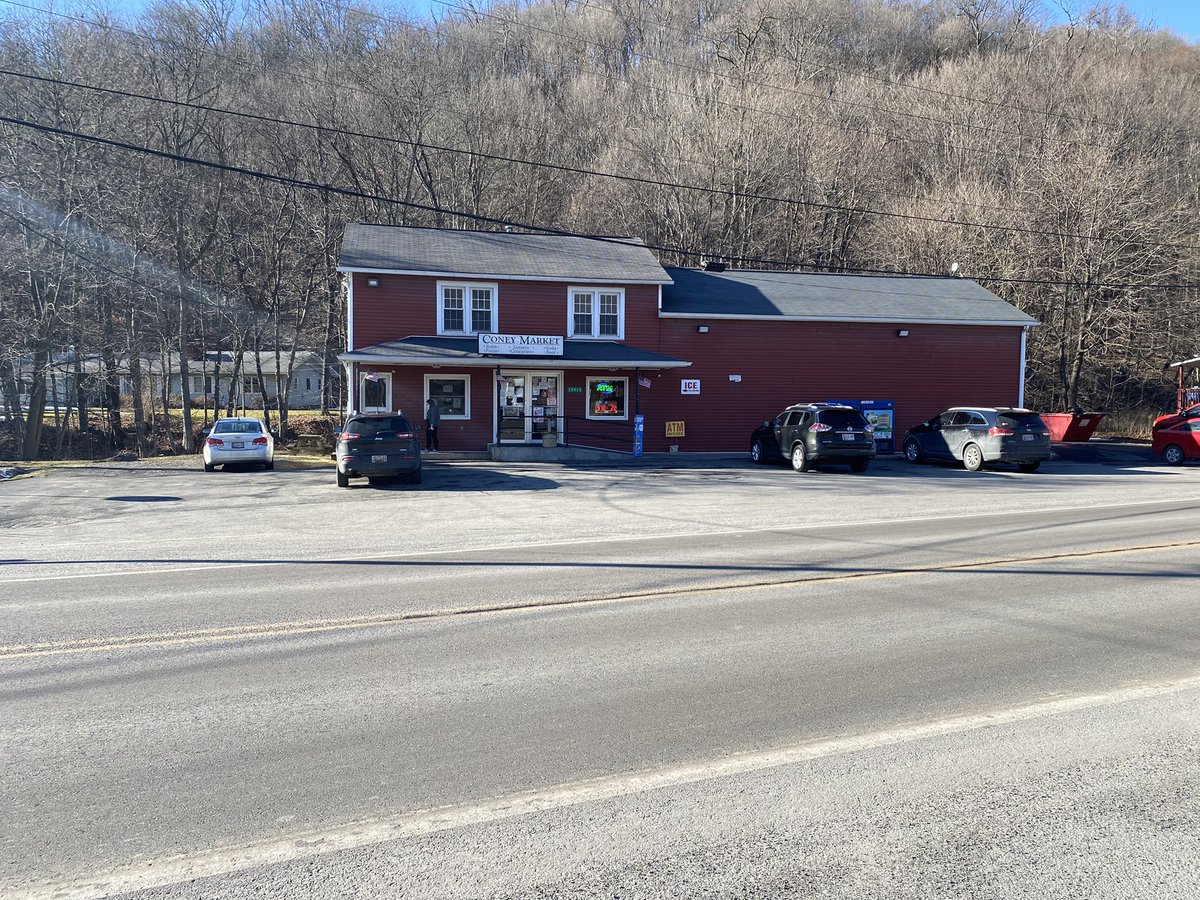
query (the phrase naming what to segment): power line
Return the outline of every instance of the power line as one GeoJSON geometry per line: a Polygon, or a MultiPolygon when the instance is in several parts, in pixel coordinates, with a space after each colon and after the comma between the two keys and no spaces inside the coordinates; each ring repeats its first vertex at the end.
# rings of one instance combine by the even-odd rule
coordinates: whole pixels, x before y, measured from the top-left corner
{"type": "MultiPolygon", "coordinates": [[[[331,185],[198,158],[168,151],[155,149],[11,117],[0,115],[0,122],[41,132],[76,139],[169,160],[263,180],[279,184],[425,211],[493,225],[506,226],[546,234],[579,238],[606,243],[629,244],[626,239],[594,235],[413,202],[331,185]]],[[[834,272],[932,278],[947,278],[942,274],[863,268],[824,266],[794,261],[716,253],[655,244],[642,243],[648,249],[685,257],[716,259],[788,269],[806,268],[834,272]]],[[[1082,282],[1075,280],[1026,279],[980,275],[973,278],[994,283],[1057,286],[1084,286],[1097,289],[1191,289],[1200,288],[1200,284],[1141,284],[1125,282],[1082,282]]]]}
{"type": "MultiPolygon", "coordinates": [[[[1003,149],[970,146],[859,127],[844,123],[830,122],[828,126],[847,133],[855,133],[881,139],[885,142],[894,141],[909,144],[922,144],[940,151],[953,151],[971,154],[986,155],[1009,159],[1009,153],[1003,149]]],[[[413,108],[414,104],[395,95],[265,65],[258,65],[219,53],[208,47],[214,57],[249,69],[256,74],[265,69],[296,80],[337,88],[347,92],[376,97],[389,103],[398,102],[413,108]]],[[[179,47],[183,46],[180,42],[161,37],[152,37],[127,29],[83,17],[58,12],[12,0],[0,0],[9,5],[120,33],[149,44],[164,43],[179,47]]],[[[794,124],[796,118],[791,114],[723,100],[710,99],[711,104],[724,108],[770,116],[794,124]]],[[[906,196],[902,199],[918,202],[941,202],[950,205],[958,203],[979,208],[1021,213],[1028,210],[964,200],[947,200],[943,198],[906,196]]],[[[424,31],[436,37],[441,35],[433,28],[394,20],[378,14],[356,8],[355,12],[384,23],[424,31]]],[[[509,119],[503,119],[506,125],[545,138],[545,131],[524,126],[509,119]]],[[[690,100],[696,99],[694,94],[654,86],[649,89],[690,100]]],[[[711,161],[679,157],[699,167],[711,165],[711,161]]],[[[614,141],[615,145],[639,153],[639,148],[614,141]]],[[[429,104],[426,109],[448,112],[445,107],[429,104]]],[[[1045,159],[1039,154],[1028,154],[1035,159],[1045,159]]]]}
{"type": "Polygon", "coordinates": [[[424,150],[461,155],[574,174],[606,178],[653,187],[697,192],[712,195],[851,214],[890,217],[913,221],[988,229],[997,229],[1048,237],[1095,240],[1138,245],[1200,248],[1184,245],[1158,244],[1035,229],[880,210],[867,207],[852,207],[836,204],[662,180],[589,169],[504,155],[457,148],[247,112],[108,87],[94,85],[0,68],[0,74],[34,81],[237,117],[259,122],[296,127],[351,138],[366,139],[424,150]]]}

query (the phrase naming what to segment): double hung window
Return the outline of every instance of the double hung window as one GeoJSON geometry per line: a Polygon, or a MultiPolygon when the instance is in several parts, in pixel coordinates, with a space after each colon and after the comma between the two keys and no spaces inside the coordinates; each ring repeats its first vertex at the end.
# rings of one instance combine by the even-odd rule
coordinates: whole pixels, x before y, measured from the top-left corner
{"type": "Polygon", "coordinates": [[[495,332],[497,328],[497,286],[493,284],[459,283],[442,282],[438,286],[438,334],[461,334],[466,335],[495,332]]]}
{"type": "Polygon", "coordinates": [[[568,336],[577,338],[622,339],[624,335],[624,291],[620,289],[604,288],[573,287],[568,290],[568,336]]]}

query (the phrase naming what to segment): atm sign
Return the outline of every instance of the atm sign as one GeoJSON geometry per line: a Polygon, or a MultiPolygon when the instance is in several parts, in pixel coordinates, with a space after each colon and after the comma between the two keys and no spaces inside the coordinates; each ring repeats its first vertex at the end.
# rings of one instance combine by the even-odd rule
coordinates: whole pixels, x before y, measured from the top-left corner
{"type": "Polygon", "coordinates": [[[665,424],[665,436],[669,438],[672,437],[685,437],[685,421],[667,421],[665,424]]]}

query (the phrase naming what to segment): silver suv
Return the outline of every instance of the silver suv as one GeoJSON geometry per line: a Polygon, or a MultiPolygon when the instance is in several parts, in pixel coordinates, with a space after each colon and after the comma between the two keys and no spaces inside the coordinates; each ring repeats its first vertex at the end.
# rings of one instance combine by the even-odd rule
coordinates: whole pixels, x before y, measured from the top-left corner
{"type": "Polygon", "coordinates": [[[913,464],[929,459],[960,460],[968,471],[979,471],[986,463],[998,462],[1015,463],[1022,472],[1034,473],[1043,461],[1051,457],[1049,431],[1038,415],[1030,410],[1017,408],[955,407],[907,431],[903,446],[904,457],[913,464]]]}

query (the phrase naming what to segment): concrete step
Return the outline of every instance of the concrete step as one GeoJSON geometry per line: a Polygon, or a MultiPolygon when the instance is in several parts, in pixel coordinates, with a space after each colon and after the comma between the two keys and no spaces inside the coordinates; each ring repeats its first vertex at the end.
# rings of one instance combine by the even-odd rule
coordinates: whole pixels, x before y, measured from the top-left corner
{"type": "Polygon", "coordinates": [[[462,461],[491,461],[491,455],[486,451],[442,451],[432,452],[422,450],[422,464],[428,463],[462,461]]]}

